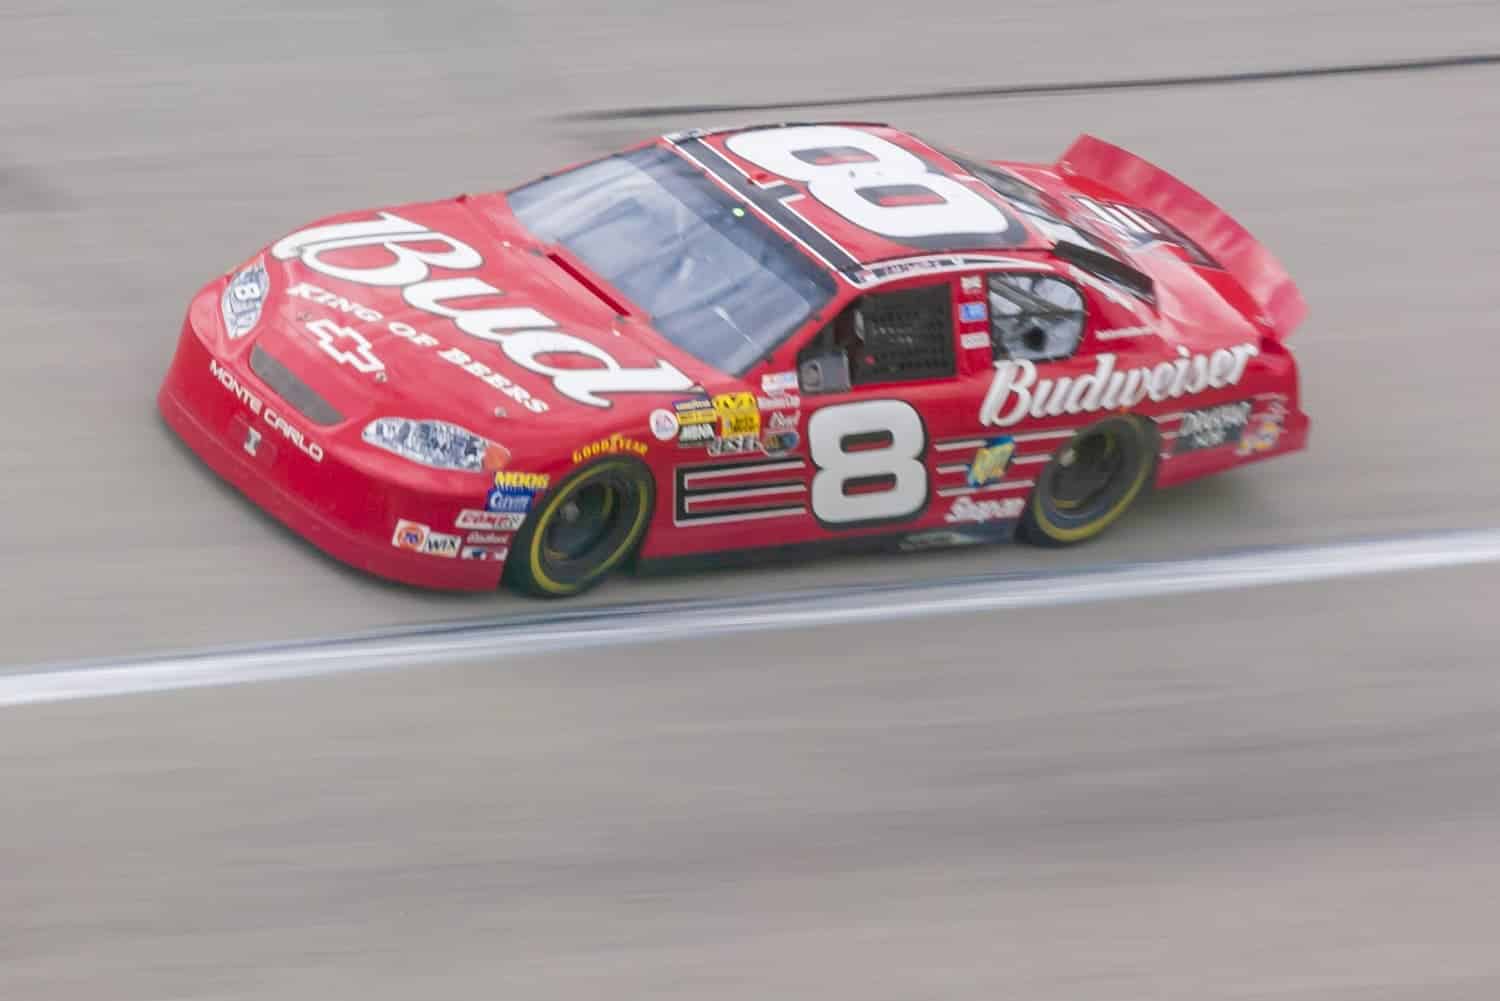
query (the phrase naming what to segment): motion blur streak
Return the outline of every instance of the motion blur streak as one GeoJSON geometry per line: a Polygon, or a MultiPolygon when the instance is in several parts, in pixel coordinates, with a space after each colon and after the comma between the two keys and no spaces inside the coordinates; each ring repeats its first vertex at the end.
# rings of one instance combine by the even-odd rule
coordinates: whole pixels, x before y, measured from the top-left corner
{"type": "Polygon", "coordinates": [[[562,652],[597,647],[802,627],[857,624],[911,618],[1151,597],[1500,562],[1500,529],[1328,545],[1279,548],[1198,559],[1121,565],[1088,571],[954,578],[912,585],[817,589],[765,598],[707,602],[683,601],[616,607],[477,625],[432,626],[395,633],[30,671],[0,677],[0,707],[315,676],[334,673],[562,652]]]}

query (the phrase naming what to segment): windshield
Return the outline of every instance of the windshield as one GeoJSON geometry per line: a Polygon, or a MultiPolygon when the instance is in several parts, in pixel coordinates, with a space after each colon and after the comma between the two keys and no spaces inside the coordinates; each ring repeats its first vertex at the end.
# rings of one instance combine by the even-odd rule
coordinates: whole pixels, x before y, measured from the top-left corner
{"type": "Polygon", "coordinates": [[[836,288],[830,276],[695,167],[665,147],[652,147],[607,158],[517,189],[507,196],[519,222],[545,243],[560,245],[648,313],[653,327],[679,347],[720,370],[740,376],[831,299],[836,288]]]}

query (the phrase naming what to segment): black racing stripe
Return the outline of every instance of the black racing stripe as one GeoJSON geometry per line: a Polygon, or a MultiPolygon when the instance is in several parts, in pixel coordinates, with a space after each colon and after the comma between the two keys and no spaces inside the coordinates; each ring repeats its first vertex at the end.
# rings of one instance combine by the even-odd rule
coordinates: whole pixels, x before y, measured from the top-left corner
{"type": "MultiPolygon", "coordinates": [[[[782,488],[806,485],[804,480],[781,480],[772,482],[757,482],[720,487],[696,488],[686,488],[687,495],[696,499],[709,498],[751,489],[758,490],[766,488],[782,488]]],[[[750,502],[755,502],[753,497],[750,502]]]]}
{"type": "Polygon", "coordinates": [[[834,271],[857,269],[861,262],[841,246],[820,232],[782,202],[782,197],[797,190],[788,185],[765,189],[756,186],[711,146],[701,139],[693,138],[676,143],[675,148],[702,169],[721,180],[741,198],[759,209],[779,226],[797,238],[834,271]]]}
{"type": "Polygon", "coordinates": [[[1312,78],[1431,71],[1500,65],[1500,53],[1477,54],[1349,64],[1143,78],[985,86],[875,95],[856,95],[813,100],[754,103],[715,103],[638,106],[573,113],[559,118],[578,121],[604,121],[665,116],[752,112],[897,103],[929,102],[981,98],[1012,98],[1143,89],[1213,86],[1312,78]]]}

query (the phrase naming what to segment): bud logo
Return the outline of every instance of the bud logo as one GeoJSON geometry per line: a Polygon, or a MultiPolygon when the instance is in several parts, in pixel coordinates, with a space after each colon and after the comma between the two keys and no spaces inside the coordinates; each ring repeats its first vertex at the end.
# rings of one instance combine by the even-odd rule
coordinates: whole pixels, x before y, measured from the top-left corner
{"type": "Polygon", "coordinates": [[[305,327],[315,340],[320,350],[339,364],[349,365],[365,375],[383,371],[385,367],[382,361],[374,355],[372,345],[362,334],[351,328],[338,326],[332,319],[322,318],[305,323],[305,327]]]}
{"type": "Polygon", "coordinates": [[[471,274],[433,279],[433,268],[472,273],[485,264],[479,251],[454,238],[388,212],[380,212],[378,218],[311,227],[279,240],[271,249],[277,260],[299,259],[304,266],[332,278],[367,286],[400,288],[403,300],[415,309],[453,321],[458,328],[473,337],[495,343],[514,364],[549,379],[558,392],[580,403],[605,409],[613,404],[601,394],[685,391],[694,381],[663,359],[653,368],[626,368],[600,346],[559,329],[553,319],[531,307],[458,307],[454,303],[501,295],[501,290],[471,274]],[[336,264],[324,255],[362,247],[379,248],[388,255],[385,263],[359,267],[336,264]],[[576,355],[598,363],[592,366],[552,366],[544,359],[556,355],[576,355]]]}

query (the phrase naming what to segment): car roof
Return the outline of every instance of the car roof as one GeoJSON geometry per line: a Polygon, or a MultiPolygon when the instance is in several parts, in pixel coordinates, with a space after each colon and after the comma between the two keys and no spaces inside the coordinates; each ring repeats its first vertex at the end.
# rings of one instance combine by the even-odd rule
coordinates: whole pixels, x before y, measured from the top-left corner
{"type": "MultiPolygon", "coordinates": [[[[834,271],[855,276],[877,263],[931,255],[1046,250],[1053,246],[1019,205],[945,152],[904,131],[882,123],[835,121],[831,122],[789,122],[729,128],[696,129],[665,135],[659,140],[690,160],[727,190],[755,209],[834,271]],[[843,202],[852,212],[882,214],[917,199],[955,210],[932,187],[957,184],[986,202],[1010,222],[1000,230],[887,235],[856,223],[829,201],[843,202]],[[807,179],[828,177],[837,189],[830,192],[828,181],[814,181],[826,198],[820,199],[807,179]],[[836,182],[846,175],[852,182],[840,189],[836,182]],[[868,172],[852,183],[859,168],[868,172]],[[895,170],[886,169],[885,159],[890,159],[895,170]]],[[[913,213],[895,213],[909,220],[913,213]]],[[[911,229],[903,222],[892,228],[911,229]]]]}

